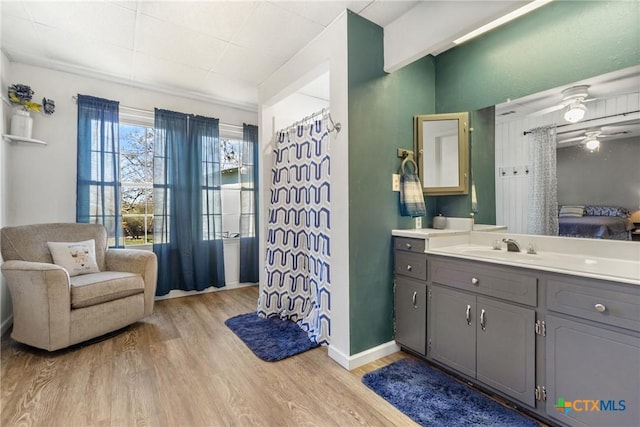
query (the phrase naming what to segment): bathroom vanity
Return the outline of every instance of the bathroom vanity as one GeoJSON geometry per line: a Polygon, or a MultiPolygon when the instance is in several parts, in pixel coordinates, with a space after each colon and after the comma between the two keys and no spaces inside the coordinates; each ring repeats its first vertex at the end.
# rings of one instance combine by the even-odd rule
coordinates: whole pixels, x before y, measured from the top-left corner
{"type": "MultiPolygon", "coordinates": [[[[566,426],[640,426],[640,255],[628,254],[629,259],[596,257],[586,248],[586,254],[551,252],[554,246],[561,250],[571,241],[555,241],[551,238],[511,235],[525,244],[529,238],[541,249],[535,254],[492,249],[492,242],[507,235],[500,233],[469,233],[424,239],[418,234],[411,235],[394,231],[396,341],[403,348],[418,355],[548,421],[566,426]]],[[[586,246],[583,239],[578,245],[586,246]]]]}

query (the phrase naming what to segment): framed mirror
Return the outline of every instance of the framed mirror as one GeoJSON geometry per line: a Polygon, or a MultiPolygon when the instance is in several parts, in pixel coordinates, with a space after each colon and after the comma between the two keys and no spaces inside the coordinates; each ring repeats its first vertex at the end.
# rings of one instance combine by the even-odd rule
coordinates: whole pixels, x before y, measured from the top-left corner
{"type": "Polygon", "coordinates": [[[414,125],[415,142],[414,146],[417,156],[418,172],[423,189],[424,195],[457,195],[468,194],[469,184],[468,112],[456,113],[421,115],[415,116],[414,125]]]}

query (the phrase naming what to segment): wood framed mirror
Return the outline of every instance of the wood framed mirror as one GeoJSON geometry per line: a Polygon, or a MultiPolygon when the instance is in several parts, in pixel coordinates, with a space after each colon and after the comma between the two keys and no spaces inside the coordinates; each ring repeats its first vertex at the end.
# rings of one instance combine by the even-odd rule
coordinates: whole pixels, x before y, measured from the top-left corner
{"type": "Polygon", "coordinates": [[[469,173],[468,112],[456,113],[420,115],[414,117],[415,151],[417,155],[418,172],[423,190],[424,195],[458,195],[469,194],[469,173]]]}

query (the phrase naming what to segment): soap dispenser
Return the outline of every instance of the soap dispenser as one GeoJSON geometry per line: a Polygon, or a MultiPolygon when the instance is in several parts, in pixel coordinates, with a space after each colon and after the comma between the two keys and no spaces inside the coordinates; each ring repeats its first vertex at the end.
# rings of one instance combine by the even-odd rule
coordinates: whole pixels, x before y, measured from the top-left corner
{"type": "Polygon", "coordinates": [[[444,229],[446,226],[446,217],[445,217],[440,213],[439,215],[433,218],[433,228],[436,229],[444,229]]]}

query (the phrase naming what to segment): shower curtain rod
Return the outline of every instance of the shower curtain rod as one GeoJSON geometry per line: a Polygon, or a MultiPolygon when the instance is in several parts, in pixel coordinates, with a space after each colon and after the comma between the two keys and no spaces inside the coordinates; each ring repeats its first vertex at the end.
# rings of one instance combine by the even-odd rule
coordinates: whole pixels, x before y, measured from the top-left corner
{"type": "Polygon", "coordinates": [[[329,109],[323,107],[323,109],[303,118],[303,119],[297,121],[288,126],[276,131],[276,133],[286,132],[290,130],[294,129],[298,126],[303,124],[319,116],[323,116],[326,114],[329,120],[332,127],[327,126],[327,130],[330,132],[336,131],[336,134],[340,132],[341,128],[341,123],[335,123],[332,117],[329,109]]]}
{"type": "MultiPolygon", "coordinates": [[[[625,116],[636,113],[640,112],[640,110],[633,110],[635,111],[631,111],[622,113],[614,114],[606,116],[598,117],[581,121],[580,123],[585,123],[591,121],[604,119],[614,117],[621,116],[625,116]]],[[[576,125],[578,123],[569,123],[567,124],[557,125],[556,128],[558,128],[568,126],[576,125]]],[[[533,129],[528,130],[524,131],[522,135],[526,135],[532,133],[533,129]]]]}
{"type": "MultiPolygon", "coordinates": [[[[120,105],[121,108],[135,112],[143,113],[151,115],[154,113],[153,111],[124,105],[120,105]]],[[[239,129],[243,129],[243,126],[219,122],[219,125],[225,127],[239,129]]],[[[73,103],[77,103],[77,96],[72,96],[73,103]]]]}

